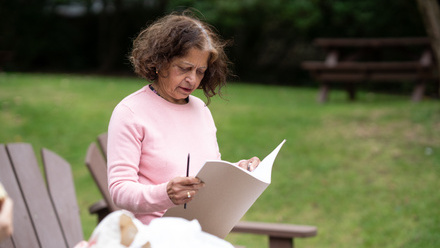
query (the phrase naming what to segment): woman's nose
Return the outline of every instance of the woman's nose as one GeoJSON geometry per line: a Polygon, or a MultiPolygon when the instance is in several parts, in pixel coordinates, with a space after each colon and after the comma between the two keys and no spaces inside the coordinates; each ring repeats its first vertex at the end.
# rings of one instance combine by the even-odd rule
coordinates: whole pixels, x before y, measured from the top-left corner
{"type": "Polygon", "coordinates": [[[188,74],[186,78],[189,83],[194,83],[196,79],[196,72],[195,70],[191,70],[188,74]]]}

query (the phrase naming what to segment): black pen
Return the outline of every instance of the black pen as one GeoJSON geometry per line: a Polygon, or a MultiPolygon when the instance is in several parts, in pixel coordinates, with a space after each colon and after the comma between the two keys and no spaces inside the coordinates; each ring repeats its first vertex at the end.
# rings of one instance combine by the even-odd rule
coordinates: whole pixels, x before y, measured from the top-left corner
{"type": "MultiPolygon", "coordinates": [[[[187,162],[187,163],[186,177],[189,177],[189,172],[190,158],[190,153],[188,153],[187,162]]],[[[184,209],[186,209],[186,204],[187,206],[186,202],[184,205],[184,209]]],[[[188,193],[188,197],[190,197],[189,192],[188,193]]]]}

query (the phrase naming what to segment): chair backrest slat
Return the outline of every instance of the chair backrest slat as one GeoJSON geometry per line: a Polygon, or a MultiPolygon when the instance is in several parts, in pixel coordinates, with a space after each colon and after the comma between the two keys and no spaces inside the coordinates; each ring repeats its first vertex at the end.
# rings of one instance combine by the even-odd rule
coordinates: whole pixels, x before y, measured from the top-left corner
{"type": "Polygon", "coordinates": [[[25,203],[11,163],[5,145],[0,144],[0,180],[8,194],[10,196],[14,203],[13,223],[15,231],[10,239],[4,242],[0,243],[0,247],[4,248],[9,247],[39,247],[39,242],[31,222],[29,220],[31,219],[25,203]]]}
{"type": "Polygon", "coordinates": [[[1,242],[0,243],[0,248],[15,248],[15,246],[12,240],[12,238],[9,238],[1,242]]]}
{"type": "Polygon", "coordinates": [[[100,134],[97,138],[98,142],[98,143],[102,152],[104,156],[105,160],[107,160],[107,150],[108,136],[108,132],[100,134]]]}
{"type": "MultiPolygon", "coordinates": [[[[30,144],[22,143],[14,143],[6,146],[13,167],[24,198],[33,224],[42,248],[56,248],[67,247],[67,244],[65,240],[53,206],[50,200],[48,192],[32,147],[30,144]]],[[[20,229],[20,231],[16,230],[16,232],[22,232],[20,229]]],[[[36,247],[34,245],[28,247],[36,247]]]]}
{"type": "Polygon", "coordinates": [[[85,162],[94,179],[97,184],[100,191],[104,198],[104,199],[109,206],[109,209],[111,212],[119,209],[114,204],[110,196],[108,189],[107,167],[105,159],[101,151],[100,151],[95,143],[91,143],[87,151],[86,160],[85,162]]]}
{"type": "Polygon", "coordinates": [[[70,165],[69,163],[52,151],[46,149],[42,149],[41,153],[44,167],[48,190],[63,231],[69,247],[74,247],[79,241],[83,240],[83,236],[79,213],[79,208],[77,203],[73,177],[70,165]]]}

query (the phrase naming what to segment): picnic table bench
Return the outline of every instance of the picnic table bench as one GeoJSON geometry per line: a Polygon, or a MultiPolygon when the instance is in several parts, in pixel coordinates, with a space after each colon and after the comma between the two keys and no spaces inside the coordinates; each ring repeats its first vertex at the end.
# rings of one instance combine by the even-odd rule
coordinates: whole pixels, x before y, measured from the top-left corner
{"type": "Polygon", "coordinates": [[[39,164],[34,153],[32,145],[25,143],[12,143],[10,144],[0,144],[0,180],[8,194],[14,202],[13,219],[14,231],[12,236],[0,243],[0,248],[32,248],[36,247],[47,248],[71,248],[83,239],[83,234],[70,164],[53,152],[43,148],[40,153],[43,161],[44,176],[41,174],[39,164]]]}
{"type": "MultiPolygon", "coordinates": [[[[85,163],[103,196],[103,199],[94,204],[89,208],[89,212],[98,216],[98,221],[102,220],[109,213],[118,209],[113,203],[108,191],[107,180],[107,166],[106,162],[107,146],[107,133],[103,133],[97,137],[97,143],[93,142],[89,145],[86,156],[85,163]]],[[[290,248],[294,247],[294,238],[300,238],[313,237],[317,235],[317,228],[314,226],[273,223],[251,222],[246,222],[240,221],[232,230],[232,232],[258,234],[267,235],[269,238],[269,248],[290,248]]]]}
{"type": "Polygon", "coordinates": [[[313,44],[318,47],[324,50],[326,54],[324,61],[304,61],[301,65],[302,68],[310,72],[311,76],[321,84],[318,99],[319,102],[324,102],[328,100],[328,93],[330,88],[330,84],[338,82],[345,84],[350,101],[355,99],[355,83],[364,82],[405,82],[410,81],[416,83],[412,95],[412,101],[420,101],[423,97],[427,81],[433,81],[438,79],[435,70],[435,63],[429,39],[424,37],[415,37],[413,38],[319,38],[314,40],[313,44]]]}

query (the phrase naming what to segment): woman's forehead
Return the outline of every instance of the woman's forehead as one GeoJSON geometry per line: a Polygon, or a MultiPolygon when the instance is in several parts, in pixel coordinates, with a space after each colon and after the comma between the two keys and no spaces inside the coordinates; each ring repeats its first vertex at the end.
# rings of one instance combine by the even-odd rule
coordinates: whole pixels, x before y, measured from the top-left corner
{"type": "Polygon", "coordinates": [[[196,67],[207,67],[208,65],[208,60],[210,55],[210,51],[198,49],[196,48],[191,48],[187,53],[187,54],[181,57],[176,57],[172,62],[182,63],[196,67]]]}

